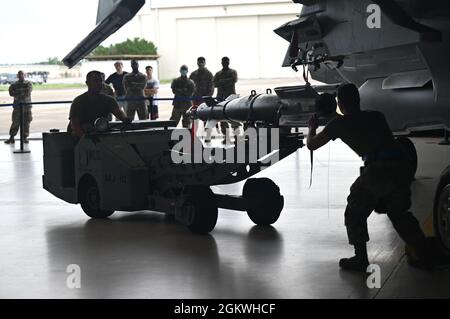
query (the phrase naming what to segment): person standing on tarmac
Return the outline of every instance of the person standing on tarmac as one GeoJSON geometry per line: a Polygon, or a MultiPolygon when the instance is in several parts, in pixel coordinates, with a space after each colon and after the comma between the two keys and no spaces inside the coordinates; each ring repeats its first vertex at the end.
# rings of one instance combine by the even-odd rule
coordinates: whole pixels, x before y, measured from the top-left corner
{"type": "Polygon", "coordinates": [[[413,165],[405,158],[399,145],[394,138],[383,114],[376,111],[360,111],[360,97],[357,87],[352,84],[345,84],[338,89],[338,104],[343,116],[336,117],[326,125],[322,132],[315,134],[318,127],[317,118],[313,117],[309,123],[309,133],[307,139],[307,147],[311,150],[315,150],[323,146],[332,140],[339,138],[361,157],[365,164],[361,174],[351,187],[345,214],[345,224],[350,245],[354,246],[356,256],[341,259],[339,263],[341,269],[366,272],[369,263],[366,244],[369,240],[367,225],[367,219],[371,213],[381,205],[389,218],[398,234],[412,250],[408,253],[408,262],[413,266],[426,269],[435,268],[437,260],[429,252],[426,247],[427,241],[418,221],[409,210],[411,203],[411,195],[410,188],[414,171],[413,165]]]}
{"type": "MultiPolygon", "coordinates": [[[[31,93],[33,89],[32,82],[25,80],[25,75],[23,71],[19,71],[17,76],[19,80],[9,86],[9,92],[10,96],[14,98],[14,104],[25,103],[31,103],[31,93]]],[[[15,137],[20,127],[20,108],[17,104],[13,107],[12,118],[12,122],[9,133],[10,138],[5,141],[6,144],[15,144],[15,137]]],[[[29,134],[30,124],[32,120],[32,104],[28,104],[23,106],[24,126],[23,128],[24,132],[24,143],[29,143],[28,138],[29,134]]]]}
{"type": "MultiPolygon", "coordinates": [[[[156,99],[158,98],[158,94],[160,83],[158,79],[153,75],[153,68],[152,66],[148,66],[144,69],[146,69],[147,82],[145,90],[144,90],[146,97],[153,97],[151,98],[156,99]]],[[[152,105],[150,105],[150,101],[147,101],[148,105],[149,114],[151,114],[151,120],[155,120],[159,118],[158,103],[158,101],[153,100],[151,101],[152,105]]]]}
{"type": "Polygon", "coordinates": [[[190,128],[190,118],[186,113],[192,105],[191,99],[193,95],[195,90],[195,86],[194,82],[187,77],[188,72],[188,68],[185,64],[180,67],[180,76],[172,81],[171,88],[173,92],[174,96],[173,107],[172,114],[170,120],[175,121],[177,126],[182,116],[182,124],[183,128],[190,128]]]}
{"type": "Polygon", "coordinates": [[[146,106],[146,101],[144,98],[144,90],[147,84],[147,79],[145,75],[139,71],[139,64],[134,58],[131,63],[132,72],[125,75],[124,78],[124,85],[126,92],[126,98],[131,100],[127,100],[127,117],[133,120],[137,111],[139,120],[144,120],[148,119],[148,114],[146,106]]]}
{"type": "MultiPolygon", "coordinates": [[[[214,95],[213,75],[206,67],[206,59],[203,57],[198,57],[197,61],[198,69],[191,73],[189,78],[193,81],[195,85],[195,89],[194,96],[195,98],[193,102],[193,108],[196,109],[203,101],[202,97],[208,96],[210,97],[214,95]]],[[[193,124],[194,124],[194,130],[196,134],[198,127],[198,120],[195,120],[193,124]]]]}
{"type": "Polygon", "coordinates": [[[114,89],[115,98],[118,99],[118,103],[120,108],[126,113],[126,105],[127,105],[126,101],[123,101],[124,98],[126,93],[125,88],[123,83],[123,79],[127,72],[123,71],[123,63],[119,61],[117,61],[114,65],[116,72],[112,74],[106,79],[105,83],[108,85],[112,84],[114,89]]]}
{"type": "MultiPolygon", "coordinates": [[[[236,90],[235,85],[238,80],[238,76],[237,72],[229,67],[230,63],[230,59],[227,57],[223,57],[221,62],[223,67],[222,70],[216,73],[213,79],[214,86],[217,88],[217,98],[220,102],[226,99],[232,94],[236,94],[236,90]]],[[[224,142],[226,142],[229,137],[227,133],[228,126],[228,122],[222,120],[221,125],[221,132],[225,137],[224,142]]],[[[232,122],[231,125],[234,131],[238,129],[240,125],[238,123],[232,122]]]]}
{"type": "Polygon", "coordinates": [[[199,98],[193,101],[193,107],[198,107],[202,102],[202,97],[207,96],[211,96],[214,94],[213,75],[206,67],[206,59],[203,57],[199,57],[197,60],[198,69],[191,73],[190,78],[195,84],[195,88],[194,97],[199,98]]]}

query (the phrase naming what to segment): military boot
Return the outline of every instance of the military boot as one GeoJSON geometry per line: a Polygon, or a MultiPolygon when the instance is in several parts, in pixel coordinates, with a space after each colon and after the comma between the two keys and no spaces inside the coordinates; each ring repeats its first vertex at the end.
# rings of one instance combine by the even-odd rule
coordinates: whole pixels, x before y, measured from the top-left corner
{"type": "Polygon", "coordinates": [[[369,265],[369,263],[367,253],[366,243],[362,243],[364,244],[359,244],[355,245],[355,256],[354,256],[350,258],[344,258],[339,261],[339,265],[341,269],[349,271],[351,271],[366,272],[369,265]]]}
{"type": "Polygon", "coordinates": [[[3,142],[6,144],[14,144],[15,142],[15,140],[13,136],[11,136],[11,137],[3,142]]]}

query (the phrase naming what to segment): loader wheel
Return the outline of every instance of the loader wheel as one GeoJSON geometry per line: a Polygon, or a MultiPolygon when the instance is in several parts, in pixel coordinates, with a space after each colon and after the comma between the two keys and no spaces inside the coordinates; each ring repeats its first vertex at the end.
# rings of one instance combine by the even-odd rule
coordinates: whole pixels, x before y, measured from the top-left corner
{"type": "Polygon", "coordinates": [[[186,187],[185,192],[188,197],[184,207],[182,209],[184,214],[188,214],[185,223],[188,229],[192,232],[198,234],[207,234],[213,230],[217,222],[218,216],[218,206],[214,194],[208,186],[192,186],[186,187]]]}
{"type": "Polygon", "coordinates": [[[79,199],[81,206],[83,210],[89,217],[97,219],[103,219],[108,217],[112,215],[115,211],[107,210],[102,210],[98,207],[100,207],[100,195],[98,187],[96,182],[92,179],[89,179],[82,181],[79,187],[79,199]]]}
{"type": "Polygon", "coordinates": [[[417,172],[418,164],[418,160],[417,151],[414,144],[409,138],[405,137],[399,137],[395,140],[400,144],[400,147],[407,160],[409,161],[412,166],[412,173],[411,180],[414,180],[416,172],[417,172]]]}
{"type": "Polygon", "coordinates": [[[284,199],[280,192],[279,187],[271,180],[267,178],[260,178],[258,179],[248,179],[243,188],[243,198],[247,200],[248,204],[247,212],[250,219],[257,225],[264,226],[268,226],[276,222],[280,215],[284,205],[284,199]]]}

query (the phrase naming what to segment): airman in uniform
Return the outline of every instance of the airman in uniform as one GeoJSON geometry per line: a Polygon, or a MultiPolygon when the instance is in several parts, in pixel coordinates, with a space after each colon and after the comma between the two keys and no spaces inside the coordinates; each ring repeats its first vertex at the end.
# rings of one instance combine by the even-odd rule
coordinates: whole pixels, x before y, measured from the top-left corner
{"type": "MultiPolygon", "coordinates": [[[[217,98],[220,102],[226,99],[231,95],[236,93],[235,85],[238,80],[238,76],[237,72],[229,67],[230,63],[230,59],[227,57],[222,57],[222,63],[223,69],[215,74],[213,81],[214,85],[217,89],[217,98]]],[[[228,123],[225,121],[221,121],[221,129],[222,133],[227,137],[227,133],[228,123]]],[[[238,129],[240,125],[237,123],[233,122],[231,123],[233,130],[238,129]]]]}
{"type": "MultiPolygon", "coordinates": [[[[18,71],[18,81],[12,84],[9,88],[9,93],[14,99],[14,105],[12,116],[12,124],[9,132],[10,138],[4,142],[7,144],[11,144],[15,143],[15,137],[19,129],[20,125],[20,110],[19,103],[31,103],[31,94],[33,87],[30,81],[25,80],[25,75],[23,71],[18,71]]],[[[23,105],[24,125],[23,129],[24,131],[25,143],[28,143],[29,130],[32,119],[32,108],[31,104],[23,105]]]]}
{"type": "Polygon", "coordinates": [[[323,146],[332,140],[339,138],[362,158],[365,164],[360,177],[353,184],[350,189],[350,194],[347,199],[348,203],[345,212],[345,222],[349,243],[354,246],[355,252],[354,257],[341,259],[339,263],[341,269],[366,272],[369,263],[366,244],[369,240],[367,221],[368,217],[375,209],[379,212],[385,212],[392,223],[394,228],[413,253],[407,250],[408,261],[411,265],[428,269],[438,266],[438,259],[429,253],[425,236],[418,221],[409,210],[411,205],[411,184],[414,171],[412,164],[404,155],[394,137],[383,114],[376,111],[361,111],[360,106],[360,97],[357,87],[352,84],[345,84],[338,89],[338,103],[343,116],[337,116],[327,124],[321,133],[316,133],[319,124],[316,118],[312,118],[309,124],[309,133],[307,139],[307,145],[310,150],[315,150],[323,146]],[[380,211],[380,206],[385,208],[380,211]]]}
{"type": "Polygon", "coordinates": [[[180,69],[180,77],[174,79],[171,85],[172,90],[174,95],[173,108],[172,114],[170,120],[175,121],[177,126],[182,116],[182,124],[184,128],[189,128],[190,124],[190,118],[185,114],[192,105],[192,101],[188,100],[193,96],[195,90],[195,86],[194,82],[187,77],[188,72],[188,68],[186,65],[182,65],[180,69]]]}
{"type": "Polygon", "coordinates": [[[193,101],[193,106],[195,107],[199,106],[202,102],[202,97],[207,96],[212,96],[214,92],[213,78],[213,74],[206,68],[206,59],[203,57],[199,57],[197,60],[198,69],[196,71],[192,72],[189,78],[195,83],[195,88],[194,97],[199,98],[193,101]]]}
{"type": "Polygon", "coordinates": [[[126,92],[126,98],[132,98],[127,103],[127,118],[134,119],[136,111],[140,120],[144,120],[148,118],[148,114],[146,105],[146,101],[144,99],[144,90],[147,84],[147,79],[145,75],[139,71],[139,65],[137,61],[133,59],[131,63],[132,72],[125,75],[124,78],[124,85],[126,92]]]}
{"type": "Polygon", "coordinates": [[[112,97],[101,93],[103,86],[103,79],[99,71],[92,71],[87,74],[86,83],[88,87],[88,91],[81,95],[75,98],[71,106],[69,115],[70,123],[67,130],[77,139],[81,138],[84,134],[88,133],[94,129],[95,120],[102,117],[107,117],[110,113],[114,114],[116,118],[120,119],[123,123],[130,123],[132,119],[127,118],[124,112],[120,109],[116,100],[112,97]]]}
{"type": "MultiPolygon", "coordinates": [[[[189,78],[195,83],[196,88],[194,94],[193,108],[196,108],[203,102],[202,97],[207,96],[213,96],[214,92],[213,78],[213,74],[206,68],[206,59],[203,57],[199,57],[197,60],[198,69],[196,71],[192,72],[189,78]]],[[[195,120],[193,126],[194,124],[195,133],[198,128],[198,120],[195,120]]]]}

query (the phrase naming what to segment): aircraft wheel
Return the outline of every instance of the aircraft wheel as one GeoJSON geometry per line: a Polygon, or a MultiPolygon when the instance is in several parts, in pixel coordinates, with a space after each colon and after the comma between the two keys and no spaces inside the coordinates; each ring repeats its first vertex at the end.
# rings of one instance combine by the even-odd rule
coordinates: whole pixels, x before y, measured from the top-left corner
{"type": "Polygon", "coordinates": [[[186,215],[185,221],[187,228],[192,232],[198,234],[206,234],[212,231],[217,223],[218,215],[218,206],[214,194],[208,186],[188,186],[185,191],[188,197],[183,209],[183,215],[186,215]]]}
{"type": "Polygon", "coordinates": [[[434,209],[434,214],[433,218],[434,224],[434,231],[435,235],[446,250],[450,253],[450,187],[450,176],[447,176],[442,182],[436,194],[434,209]]]}
{"type": "Polygon", "coordinates": [[[414,144],[409,138],[405,137],[399,137],[396,139],[399,144],[407,160],[411,163],[412,167],[412,175],[411,180],[414,180],[414,177],[417,171],[418,165],[418,160],[417,151],[414,144]]]}
{"type": "Polygon", "coordinates": [[[96,182],[92,179],[88,179],[83,181],[79,187],[79,199],[81,206],[83,210],[89,217],[97,219],[103,219],[108,217],[112,215],[115,211],[107,210],[100,210],[100,193],[96,182]]]}
{"type": "Polygon", "coordinates": [[[248,179],[245,184],[243,190],[243,198],[246,199],[249,205],[247,211],[249,217],[256,225],[265,226],[271,225],[277,221],[280,215],[284,205],[284,199],[280,192],[279,187],[271,180],[267,178],[260,178],[256,179],[248,179]]]}

